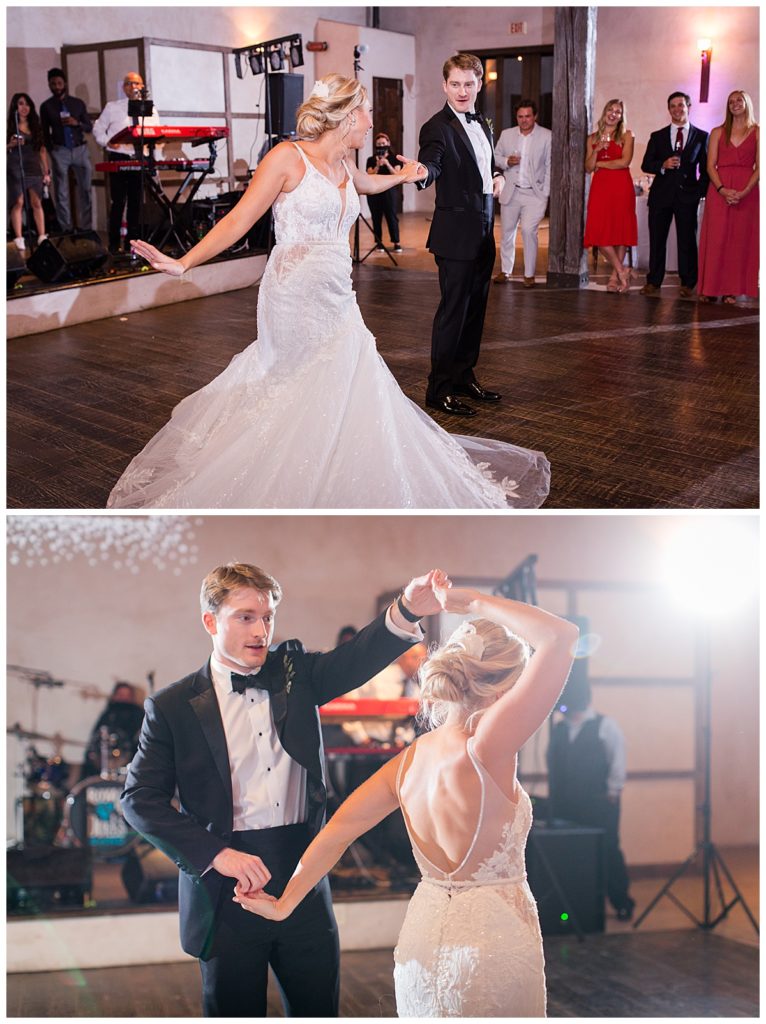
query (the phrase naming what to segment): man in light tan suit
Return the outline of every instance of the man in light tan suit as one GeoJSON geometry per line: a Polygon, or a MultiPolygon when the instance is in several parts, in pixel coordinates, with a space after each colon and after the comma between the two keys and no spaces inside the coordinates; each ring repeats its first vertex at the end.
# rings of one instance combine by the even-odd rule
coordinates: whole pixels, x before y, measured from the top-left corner
{"type": "Polygon", "coordinates": [[[523,98],[516,106],[517,127],[503,130],[495,147],[496,163],[503,168],[506,181],[499,199],[501,214],[502,237],[501,246],[501,272],[494,277],[495,283],[504,283],[511,279],[514,264],[516,233],[521,222],[524,258],[524,286],[530,288],[535,285],[535,269],[538,247],[538,227],[545,213],[550,190],[551,146],[551,131],[537,124],[537,106],[533,100],[523,98]]]}

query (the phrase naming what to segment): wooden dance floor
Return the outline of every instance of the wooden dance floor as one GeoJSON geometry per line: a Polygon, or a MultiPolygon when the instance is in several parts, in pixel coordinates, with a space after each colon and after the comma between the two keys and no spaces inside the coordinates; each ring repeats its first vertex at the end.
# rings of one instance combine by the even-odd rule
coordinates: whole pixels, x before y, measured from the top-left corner
{"type": "MultiPolygon", "coordinates": [[[[629,295],[608,294],[601,290],[523,289],[519,283],[492,286],[478,375],[480,382],[503,393],[504,401],[468,420],[436,414],[437,421],[453,432],[493,437],[544,451],[552,464],[552,489],[546,508],[758,508],[758,308],[700,304],[678,298],[673,276],[658,299],[639,295],[640,278],[629,295]]],[[[100,508],[127,462],[167,420],[174,404],[218,374],[255,336],[256,287],[10,341],[8,345],[8,507],[13,508],[100,508]]],[[[422,406],[429,359],[431,321],[438,301],[438,282],[427,253],[407,248],[397,269],[377,255],[354,271],[360,306],[381,353],[407,395],[422,406]]]]}
{"type": "MultiPolygon", "coordinates": [[[[567,937],[545,939],[549,1017],[758,1017],[758,950],[713,934],[685,931],[590,936],[581,945],[567,937]]],[[[7,1013],[9,1017],[200,1017],[200,978],[197,963],[189,963],[9,976],[7,984],[7,1013]]],[[[396,1017],[391,950],[343,953],[341,1017],[396,1017]]],[[[268,1017],[284,1015],[273,982],[269,988],[268,1017]]]]}

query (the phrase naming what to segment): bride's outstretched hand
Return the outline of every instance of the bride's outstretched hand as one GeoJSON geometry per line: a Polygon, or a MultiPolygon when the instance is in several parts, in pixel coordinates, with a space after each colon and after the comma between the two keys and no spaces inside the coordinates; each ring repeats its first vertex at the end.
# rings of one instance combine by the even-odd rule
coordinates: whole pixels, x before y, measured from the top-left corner
{"type": "Polygon", "coordinates": [[[280,906],[276,898],[262,891],[252,895],[246,895],[238,884],[234,891],[233,901],[237,903],[245,910],[269,920],[278,921],[284,920],[288,916],[280,906]]]}
{"type": "Polygon", "coordinates": [[[131,250],[150,264],[153,269],[176,277],[182,276],[185,270],[183,264],[178,260],[168,256],[147,242],[140,240],[131,240],[131,250]]]}
{"type": "Polygon", "coordinates": [[[472,610],[472,602],[477,598],[477,592],[473,589],[452,587],[451,584],[444,586],[434,583],[434,594],[442,610],[455,614],[470,614],[472,610]]]}
{"type": "Polygon", "coordinates": [[[421,180],[425,180],[428,176],[428,170],[424,165],[416,161],[397,154],[397,159],[402,165],[400,172],[405,178],[405,182],[409,183],[421,180]]]}

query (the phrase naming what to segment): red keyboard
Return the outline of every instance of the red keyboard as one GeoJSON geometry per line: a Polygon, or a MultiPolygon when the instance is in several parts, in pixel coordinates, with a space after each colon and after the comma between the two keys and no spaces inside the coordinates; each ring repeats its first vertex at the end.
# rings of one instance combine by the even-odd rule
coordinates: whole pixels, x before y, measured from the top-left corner
{"type": "MultiPolygon", "coordinates": [[[[189,160],[185,159],[169,159],[165,160],[154,160],[153,165],[156,170],[172,170],[180,172],[199,171],[208,170],[210,163],[208,159],[189,160]]],[[[120,171],[136,171],[141,169],[143,163],[136,159],[124,159],[97,163],[94,170],[106,173],[120,171]]]]}
{"type": "Polygon", "coordinates": [[[164,140],[191,141],[213,141],[229,137],[229,128],[225,126],[165,126],[150,124],[143,127],[143,132],[140,125],[130,126],[123,129],[109,140],[109,145],[131,144],[142,138],[156,142],[164,140]]]}
{"type": "Polygon", "coordinates": [[[336,720],[355,720],[359,719],[393,721],[413,717],[417,714],[419,707],[419,700],[410,698],[405,698],[390,700],[362,699],[353,699],[339,698],[331,701],[320,708],[320,716],[323,721],[336,720]]]}

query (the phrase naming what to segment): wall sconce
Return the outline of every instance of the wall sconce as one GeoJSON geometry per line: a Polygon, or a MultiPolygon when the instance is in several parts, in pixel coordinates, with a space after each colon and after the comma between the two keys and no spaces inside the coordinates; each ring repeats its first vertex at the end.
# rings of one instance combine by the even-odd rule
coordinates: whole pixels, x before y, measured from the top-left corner
{"type": "Polygon", "coordinates": [[[701,66],[700,91],[699,102],[708,102],[710,71],[710,66],[712,58],[712,41],[708,38],[700,38],[698,41],[698,48],[700,52],[701,66]]]}
{"type": "Polygon", "coordinates": [[[497,81],[498,77],[498,71],[489,71],[487,75],[487,80],[493,82],[497,81]]]}

